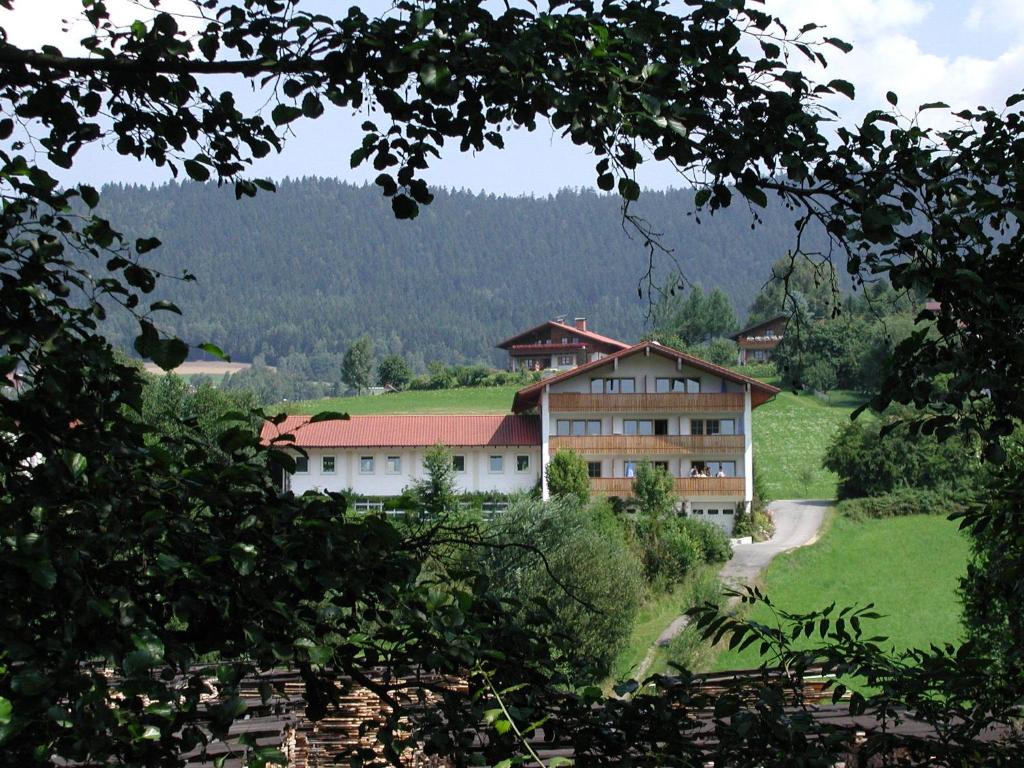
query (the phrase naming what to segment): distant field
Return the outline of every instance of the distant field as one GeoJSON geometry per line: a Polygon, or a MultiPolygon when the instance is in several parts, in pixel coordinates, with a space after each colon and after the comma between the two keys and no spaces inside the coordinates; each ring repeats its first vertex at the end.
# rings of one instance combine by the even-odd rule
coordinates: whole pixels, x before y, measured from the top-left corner
{"type": "MultiPolygon", "coordinates": [[[[191,361],[182,364],[171,372],[183,377],[199,375],[206,375],[214,377],[222,376],[227,373],[233,373],[250,368],[252,363],[241,363],[217,361],[191,361]]],[[[154,363],[148,362],[143,365],[147,373],[161,375],[166,373],[154,363]]]]}
{"type": "MultiPolygon", "coordinates": [[[[961,633],[961,609],[956,593],[960,576],[964,575],[969,554],[969,541],[958,531],[957,524],[939,516],[918,516],[854,522],[838,516],[819,542],[775,558],[763,576],[763,589],[775,605],[796,612],[825,608],[834,600],[839,607],[873,602],[883,618],[863,624],[868,636],[878,634],[890,638],[883,647],[926,647],[932,643],[957,642],[961,633]]],[[[714,670],[754,668],[762,662],[754,646],[740,653],[726,650],[714,662],[714,670]]],[[[750,614],[753,620],[774,624],[770,611],[759,607],[750,614]]]]}
{"type": "Polygon", "coordinates": [[[273,407],[289,413],[312,414],[321,411],[340,411],[355,415],[389,414],[500,413],[510,413],[514,394],[521,386],[513,385],[498,387],[463,388],[443,390],[409,391],[370,396],[327,398],[318,400],[283,403],[273,407]]]}
{"type": "MultiPolygon", "coordinates": [[[[850,413],[862,402],[854,393],[842,391],[832,392],[827,402],[811,394],[798,394],[783,390],[774,400],[759,407],[753,412],[755,457],[759,473],[763,476],[766,493],[769,499],[808,498],[835,499],[837,477],[820,466],[827,445],[838,426],[849,422],[850,413]],[[800,474],[806,469],[811,471],[806,483],[800,474]]],[[[872,418],[866,412],[860,418],[872,418]]]]}

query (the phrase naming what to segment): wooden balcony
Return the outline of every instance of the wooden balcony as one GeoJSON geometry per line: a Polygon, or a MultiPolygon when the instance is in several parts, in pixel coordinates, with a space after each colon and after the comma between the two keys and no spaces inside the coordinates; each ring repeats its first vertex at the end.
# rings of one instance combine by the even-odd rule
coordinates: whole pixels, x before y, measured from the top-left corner
{"type": "Polygon", "coordinates": [[[698,412],[727,412],[743,410],[744,393],[703,393],[695,394],[678,392],[673,393],[601,394],[579,393],[550,393],[549,407],[552,412],[626,412],[630,413],[673,412],[683,413],[698,412]]]}
{"type": "Polygon", "coordinates": [[[570,449],[586,455],[652,456],[668,454],[675,455],[701,455],[742,454],[744,449],[744,435],[655,435],[651,436],[629,435],[594,435],[590,436],[560,436],[550,438],[551,452],[561,449],[570,449]]]}
{"type": "Polygon", "coordinates": [[[740,339],[738,343],[739,347],[749,349],[772,349],[778,346],[783,337],[751,337],[749,338],[740,339]]]}
{"type": "MultiPolygon", "coordinates": [[[[674,478],[675,490],[680,496],[710,496],[743,497],[745,488],[744,477],[730,477],[726,478],[674,478]]],[[[592,492],[600,494],[627,497],[632,495],[633,478],[591,478],[590,485],[592,492]]]]}

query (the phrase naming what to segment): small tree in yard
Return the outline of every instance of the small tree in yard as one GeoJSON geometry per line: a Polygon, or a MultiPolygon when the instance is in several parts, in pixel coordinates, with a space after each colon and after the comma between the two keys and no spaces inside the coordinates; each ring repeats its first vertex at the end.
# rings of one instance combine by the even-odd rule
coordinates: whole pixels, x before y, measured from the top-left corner
{"type": "Polygon", "coordinates": [[[362,336],[350,345],[343,358],[341,372],[343,382],[360,394],[370,386],[373,363],[372,343],[368,336],[362,336]]]}
{"type": "Polygon", "coordinates": [[[664,468],[654,466],[649,462],[644,461],[638,466],[633,484],[633,494],[641,514],[653,520],[660,520],[672,515],[675,511],[677,500],[674,489],[674,483],[673,479],[664,468]]]}
{"type": "Polygon", "coordinates": [[[589,500],[590,490],[589,477],[585,460],[577,452],[570,450],[558,450],[548,464],[546,471],[549,492],[556,497],[567,496],[571,494],[577,496],[583,504],[589,500]]]}
{"type": "Polygon", "coordinates": [[[414,495],[421,509],[431,515],[441,515],[457,509],[458,497],[456,489],[452,454],[445,446],[438,444],[427,450],[424,458],[425,478],[417,482],[413,489],[414,495]]]}
{"type": "Polygon", "coordinates": [[[378,368],[378,385],[385,387],[391,387],[397,390],[402,390],[407,387],[412,377],[410,367],[404,358],[399,355],[390,355],[382,360],[378,368]]]}

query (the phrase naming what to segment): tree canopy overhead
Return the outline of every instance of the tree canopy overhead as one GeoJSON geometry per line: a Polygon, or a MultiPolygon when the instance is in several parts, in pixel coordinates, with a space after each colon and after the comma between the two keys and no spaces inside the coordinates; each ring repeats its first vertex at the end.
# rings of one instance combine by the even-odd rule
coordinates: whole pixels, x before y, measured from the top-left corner
{"type": "MultiPolygon", "coordinates": [[[[696,202],[712,212],[741,199],[756,212],[773,192],[800,213],[796,252],[810,226],[824,226],[833,253],[857,281],[884,272],[898,291],[917,290],[940,302],[936,334],[915,333],[899,346],[874,403],[909,402],[928,412],[927,429],[980,431],[991,459],[1002,459],[1001,441],[1023,414],[1024,321],[1017,208],[1024,132],[1015,110],[962,112],[957,127],[935,134],[896,114],[873,112],[829,142],[821,96],[853,91],[849,82],[812,83],[790,60],[848,48],[810,25],[794,32],[744,0],[697,1],[676,12],[652,0],[552,3],[542,8],[488,7],[472,1],[399,2],[378,19],[354,7],[343,16],[313,15],[300,0],[195,0],[198,32],[188,32],[166,11],[124,27],[113,26],[105,3],[93,0],[82,8],[93,28],[84,57],[20,48],[0,36],[0,188],[0,374],[22,373],[31,385],[17,397],[0,392],[0,574],[0,754],[7,765],[52,761],[165,765],[208,737],[199,723],[203,681],[212,676],[226,703],[211,715],[214,735],[244,711],[234,695],[241,674],[283,663],[301,668],[312,714],[325,712],[339,671],[370,686],[389,707],[383,758],[399,763],[397,683],[367,680],[364,669],[486,670],[487,685],[504,688],[527,723],[558,711],[544,729],[572,734],[581,753],[633,758],[638,765],[698,764],[689,701],[596,702],[601,691],[560,689],[545,638],[503,627],[504,609],[477,572],[425,573],[433,542],[463,533],[434,527],[407,537],[383,520],[348,516],[343,498],[282,496],[266,475],[267,460],[294,469],[287,456],[262,450],[248,430],[226,425],[214,455],[186,431],[162,444],[127,412],[141,410],[139,373],[118,361],[96,326],[113,304],[137,314],[136,351],[170,368],[189,351],[184,341],[160,335],[154,317],[178,307],[148,300],[158,276],[142,258],[160,243],[143,235],[131,241],[93,214],[99,195],[89,186],[67,188],[35,162],[37,147],[57,168],[69,168],[84,145],[97,143],[201,181],[233,182],[240,196],[273,186],[244,176],[251,161],[279,148],[290,124],[335,107],[369,113],[352,164],[371,163],[397,217],[412,218],[431,198],[423,172],[451,144],[464,151],[502,146],[502,131],[545,121],[595,153],[597,186],[622,195],[626,217],[656,254],[654,230],[628,209],[641,193],[633,172],[647,157],[674,164],[697,187],[696,202]],[[215,78],[240,75],[271,100],[266,111],[245,109],[215,78]],[[95,672],[95,663],[118,670],[114,679],[95,672]],[[221,663],[198,673],[193,665],[212,658],[221,663]],[[82,267],[83,255],[110,273],[82,267]]],[[[972,650],[932,649],[895,664],[860,631],[861,610],[833,622],[833,609],[787,618],[827,644],[813,652],[793,649],[787,633],[719,618],[708,626],[742,644],[762,640],[792,670],[819,658],[840,674],[862,675],[882,694],[853,700],[858,708],[889,713],[894,703],[913,708],[942,737],[927,743],[927,755],[959,765],[982,749],[973,739],[988,723],[1010,720],[999,696],[1014,690],[988,680],[972,650]]],[[[809,763],[835,745],[808,720],[788,718],[778,689],[758,709],[727,699],[716,727],[720,764],[765,764],[801,750],[809,763]]],[[[433,752],[456,753],[485,714],[484,698],[450,699],[427,726],[433,752]]],[[[1000,561],[988,583],[1008,595],[1021,583],[1020,563],[1000,561]]],[[[1020,522],[999,508],[972,517],[1018,535],[1020,522]]],[[[516,750],[500,733],[492,744],[493,765],[516,750]]],[[[1003,495],[1020,497],[1018,474],[1003,495]]]]}

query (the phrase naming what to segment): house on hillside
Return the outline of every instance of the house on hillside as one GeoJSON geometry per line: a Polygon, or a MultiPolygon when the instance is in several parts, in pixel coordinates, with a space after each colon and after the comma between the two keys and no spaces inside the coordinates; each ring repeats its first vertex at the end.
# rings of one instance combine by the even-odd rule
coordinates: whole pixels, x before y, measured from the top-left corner
{"type": "Polygon", "coordinates": [[[443,443],[452,453],[457,482],[461,492],[502,493],[532,490],[539,482],[543,499],[549,496],[543,469],[558,449],[574,449],[586,459],[593,493],[629,499],[637,464],[645,459],[663,467],[675,480],[675,489],[687,513],[710,520],[730,531],[736,506],[749,504],[753,496],[752,410],[775,396],[777,388],[649,340],[618,351],[527,386],[515,394],[510,415],[428,415],[354,416],[348,420],[310,422],[309,416],[290,416],[282,424],[265,423],[262,433],[263,443],[303,448],[295,474],[284,479],[284,488],[295,492],[351,490],[363,496],[394,496],[424,475],[423,458],[428,447],[443,443]]]}
{"type": "Polygon", "coordinates": [[[788,319],[787,315],[780,315],[770,319],[747,327],[728,337],[737,342],[739,348],[738,357],[739,366],[755,362],[767,362],[771,360],[774,350],[782,340],[788,319]]]}
{"type": "Polygon", "coordinates": [[[563,317],[551,320],[507,339],[495,346],[509,352],[509,371],[565,370],[628,348],[628,344],[596,333],[588,329],[586,317],[576,317],[572,325],[565,324],[563,317]]]}

